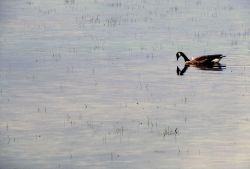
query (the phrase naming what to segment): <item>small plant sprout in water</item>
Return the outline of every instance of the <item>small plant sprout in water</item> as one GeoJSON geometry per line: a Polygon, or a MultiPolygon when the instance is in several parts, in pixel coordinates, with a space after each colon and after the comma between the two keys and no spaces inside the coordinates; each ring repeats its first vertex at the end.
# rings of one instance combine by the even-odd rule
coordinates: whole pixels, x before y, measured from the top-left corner
{"type": "Polygon", "coordinates": [[[168,126],[168,127],[164,129],[162,133],[163,137],[170,136],[175,136],[180,134],[179,129],[177,128],[173,129],[168,126]]]}

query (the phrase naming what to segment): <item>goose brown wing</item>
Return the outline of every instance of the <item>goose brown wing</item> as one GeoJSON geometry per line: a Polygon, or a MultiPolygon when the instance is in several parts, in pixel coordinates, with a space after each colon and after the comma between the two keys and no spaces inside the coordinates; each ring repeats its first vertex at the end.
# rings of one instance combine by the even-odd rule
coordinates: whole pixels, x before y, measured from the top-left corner
{"type": "Polygon", "coordinates": [[[215,54],[211,55],[208,55],[200,56],[194,59],[199,62],[206,61],[211,61],[217,58],[220,58],[224,56],[221,54],[215,54]]]}

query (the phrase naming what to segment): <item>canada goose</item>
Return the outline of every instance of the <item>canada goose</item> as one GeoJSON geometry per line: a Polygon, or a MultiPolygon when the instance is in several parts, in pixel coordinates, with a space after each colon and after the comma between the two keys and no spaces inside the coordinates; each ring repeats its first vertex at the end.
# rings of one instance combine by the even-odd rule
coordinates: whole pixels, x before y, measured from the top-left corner
{"type": "Polygon", "coordinates": [[[193,60],[188,59],[188,57],[182,52],[178,52],[176,53],[177,61],[181,55],[184,59],[186,65],[210,65],[215,63],[219,63],[219,62],[224,56],[221,54],[207,55],[201,56],[194,58],[191,59],[193,60]]]}

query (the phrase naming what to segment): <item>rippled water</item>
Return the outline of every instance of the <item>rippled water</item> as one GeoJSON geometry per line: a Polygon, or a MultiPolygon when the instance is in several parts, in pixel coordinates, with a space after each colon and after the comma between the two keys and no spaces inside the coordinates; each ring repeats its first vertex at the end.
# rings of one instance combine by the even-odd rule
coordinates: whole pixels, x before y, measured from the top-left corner
{"type": "Polygon", "coordinates": [[[67,169],[102,168],[196,169],[233,169],[237,168],[246,169],[250,167],[250,40],[250,3],[246,0],[190,0],[181,1],[167,0],[87,0],[83,1],[73,0],[42,1],[28,0],[11,1],[3,0],[0,4],[0,133],[0,168],[6,169],[21,168],[19,169],[37,168],[46,169],[63,168],[67,169]],[[175,53],[183,50],[189,57],[207,54],[221,53],[228,56],[221,61],[227,67],[221,71],[204,70],[190,66],[183,76],[177,76],[176,71],[177,66],[183,69],[183,60],[176,61],[175,53]]]}

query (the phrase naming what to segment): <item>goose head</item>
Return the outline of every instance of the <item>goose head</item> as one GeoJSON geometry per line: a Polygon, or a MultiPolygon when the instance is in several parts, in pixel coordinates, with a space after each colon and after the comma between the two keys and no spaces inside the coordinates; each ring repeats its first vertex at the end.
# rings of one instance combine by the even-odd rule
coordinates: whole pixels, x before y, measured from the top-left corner
{"type": "Polygon", "coordinates": [[[182,52],[177,52],[176,55],[177,60],[180,59],[178,58],[182,56],[182,52]]]}
{"type": "Polygon", "coordinates": [[[178,57],[183,57],[185,61],[189,61],[189,60],[186,55],[182,52],[177,52],[176,55],[177,60],[180,58],[178,57]]]}

